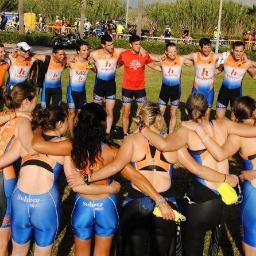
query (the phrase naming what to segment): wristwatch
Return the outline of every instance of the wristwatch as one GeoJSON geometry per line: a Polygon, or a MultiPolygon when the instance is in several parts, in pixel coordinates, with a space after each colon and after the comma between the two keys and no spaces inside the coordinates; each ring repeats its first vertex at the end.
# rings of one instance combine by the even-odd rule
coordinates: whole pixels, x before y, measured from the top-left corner
{"type": "Polygon", "coordinates": [[[83,178],[83,180],[86,185],[90,185],[89,176],[90,175],[85,175],[83,178]]]}

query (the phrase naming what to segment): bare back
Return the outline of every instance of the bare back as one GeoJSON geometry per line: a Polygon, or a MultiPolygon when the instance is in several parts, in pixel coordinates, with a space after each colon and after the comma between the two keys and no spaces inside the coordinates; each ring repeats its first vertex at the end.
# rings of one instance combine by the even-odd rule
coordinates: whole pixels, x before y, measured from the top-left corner
{"type": "MultiPolygon", "coordinates": [[[[154,148],[143,135],[139,133],[134,134],[130,135],[133,145],[133,149],[132,160],[134,167],[144,176],[145,176],[152,185],[156,190],[158,192],[163,192],[168,190],[171,186],[171,174],[173,166],[172,166],[177,160],[177,152],[170,152],[162,153],[154,148]]],[[[132,185],[135,189],[140,190],[133,185],[132,185]]]]}
{"type": "MultiPolygon", "coordinates": [[[[206,149],[204,145],[199,137],[194,131],[188,130],[189,135],[188,144],[188,148],[191,154],[196,161],[204,166],[206,166],[215,170],[221,173],[225,173],[228,174],[229,172],[229,168],[228,159],[225,160],[220,162],[216,161],[213,157],[206,149]]],[[[208,136],[215,140],[215,142],[219,144],[220,146],[224,144],[227,139],[228,134],[224,125],[217,121],[213,121],[207,125],[208,136]]],[[[219,185],[219,183],[204,181],[209,188],[216,189],[219,185]]]]}

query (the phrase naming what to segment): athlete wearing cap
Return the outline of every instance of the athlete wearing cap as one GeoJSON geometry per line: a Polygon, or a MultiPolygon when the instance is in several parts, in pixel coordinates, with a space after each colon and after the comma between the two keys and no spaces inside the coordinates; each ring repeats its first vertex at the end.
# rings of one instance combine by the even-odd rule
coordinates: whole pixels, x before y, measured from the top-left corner
{"type": "Polygon", "coordinates": [[[21,83],[28,79],[33,63],[38,59],[44,58],[43,57],[43,55],[31,53],[31,47],[25,42],[21,42],[17,43],[16,48],[11,54],[7,54],[10,61],[9,76],[6,86],[6,92],[9,93],[12,87],[19,83],[21,83]]]}

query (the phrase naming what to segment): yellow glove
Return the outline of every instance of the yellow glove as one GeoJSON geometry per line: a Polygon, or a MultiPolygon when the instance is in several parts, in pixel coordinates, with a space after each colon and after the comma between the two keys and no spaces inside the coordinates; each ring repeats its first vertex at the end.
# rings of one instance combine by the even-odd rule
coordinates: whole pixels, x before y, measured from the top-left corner
{"type": "MultiPolygon", "coordinates": [[[[175,222],[186,221],[186,217],[179,212],[175,210],[173,210],[174,216],[175,214],[175,218],[174,220],[175,222]]],[[[155,207],[153,213],[156,217],[162,217],[162,215],[158,207],[155,207]]]]}
{"type": "Polygon", "coordinates": [[[217,190],[221,196],[223,202],[227,205],[231,205],[237,203],[238,199],[238,196],[234,188],[233,188],[227,183],[221,183],[217,190]]]}

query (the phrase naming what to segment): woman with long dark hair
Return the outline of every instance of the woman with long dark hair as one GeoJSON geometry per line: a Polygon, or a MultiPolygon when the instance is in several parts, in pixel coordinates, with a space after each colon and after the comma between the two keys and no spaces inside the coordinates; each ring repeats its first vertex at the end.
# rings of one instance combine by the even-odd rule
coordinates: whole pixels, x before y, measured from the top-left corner
{"type": "MultiPolygon", "coordinates": [[[[84,185],[84,181],[73,189],[78,192],[72,214],[72,226],[74,231],[75,241],[75,255],[90,255],[91,247],[91,240],[95,235],[94,255],[109,255],[113,237],[118,225],[118,215],[116,203],[116,197],[108,191],[103,192],[98,195],[89,195],[84,189],[93,185],[102,186],[110,183],[112,179],[104,179],[88,186],[84,185]]],[[[100,105],[93,103],[89,103],[84,106],[79,113],[77,122],[74,128],[74,138],[72,142],[73,146],[71,153],[71,158],[67,158],[65,166],[70,168],[75,167],[83,177],[87,178],[90,174],[95,173],[103,166],[113,161],[117,153],[117,149],[105,139],[106,119],[106,113],[100,105]]],[[[131,174],[131,169],[123,172],[128,176],[132,176],[138,186],[152,194],[154,199],[160,195],[152,188],[148,185],[146,180],[135,174],[131,174]]],[[[167,206],[163,206],[162,210],[166,218],[169,209],[167,206]]]]}
{"type": "MultiPolygon", "coordinates": [[[[30,154],[23,148],[22,144],[16,141],[12,149],[1,157],[1,167],[13,162],[21,156],[22,162],[18,181],[15,189],[12,195],[11,225],[12,231],[13,248],[12,255],[17,256],[27,255],[31,240],[35,240],[35,255],[50,255],[55,238],[58,230],[60,215],[60,204],[58,186],[58,178],[63,172],[64,157],[41,154],[30,154]]],[[[67,110],[60,106],[53,107],[49,106],[47,109],[37,108],[33,113],[32,124],[34,128],[41,128],[45,141],[57,141],[64,140],[68,125],[67,116],[67,110]]],[[[87,188],[87,193],[101,193],[109,188],[109,186],[103,186],[98,190],[93,186],[87,188]]],[[[117,189],[109,189],[111,192],[117,189]]]]}

